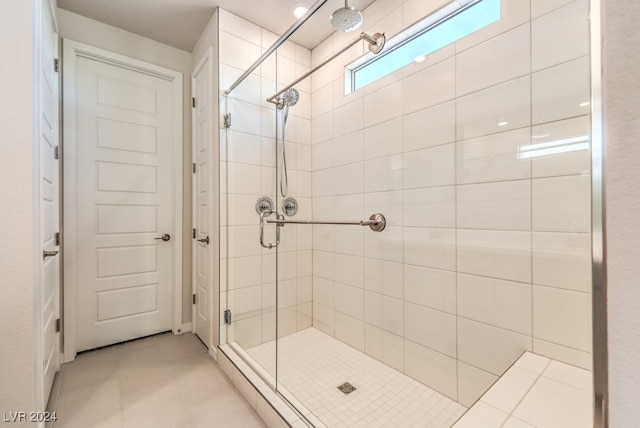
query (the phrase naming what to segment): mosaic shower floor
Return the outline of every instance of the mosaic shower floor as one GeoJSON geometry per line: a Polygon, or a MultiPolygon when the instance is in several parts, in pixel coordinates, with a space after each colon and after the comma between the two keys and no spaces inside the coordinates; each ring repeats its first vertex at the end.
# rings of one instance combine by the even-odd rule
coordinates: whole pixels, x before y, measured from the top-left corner
{"type": "MultiPolygon", "coordinates": [[[[329,427],[451,427],[467,409],[458,403],[386,365],[314,328],[309,328],[280,339],[278,354],[278,376],[280,388],[284,388],[307,409],[301,411],[317,426],[321,426],[318,421],[329,427]],[[347,381],[357,389],[346,395],[337,388],[347,381]]],[[[245,350],[259,364],[270,372],[274,372],[276,346],[274,341],[245,350]]]]}

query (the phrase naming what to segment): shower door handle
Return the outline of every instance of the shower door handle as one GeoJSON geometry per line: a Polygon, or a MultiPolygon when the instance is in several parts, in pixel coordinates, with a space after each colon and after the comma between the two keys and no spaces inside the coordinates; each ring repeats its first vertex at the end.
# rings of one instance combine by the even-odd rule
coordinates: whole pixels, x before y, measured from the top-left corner
{"type": "Polygon", "coordinates": [[[282,227],[281,223],[276,225],[276,244],[270,243],[264,243],[264,228],[265,218],[272,214],[276,214],[276,220],[284,220],[284,216],[275,212],[277,211],[269,210],[265,210],[260,213],[260,219],[259,236],[261,247],[271,249],[278,246],[280,242],[280,228],[282,227]]]}
{"type": "Polygon", "coordinates": [[[209,245],[209,238],[207,235],[205,238],[201,239],[197,239],[198,242],[201,242],[206,244],[209,245]]]}

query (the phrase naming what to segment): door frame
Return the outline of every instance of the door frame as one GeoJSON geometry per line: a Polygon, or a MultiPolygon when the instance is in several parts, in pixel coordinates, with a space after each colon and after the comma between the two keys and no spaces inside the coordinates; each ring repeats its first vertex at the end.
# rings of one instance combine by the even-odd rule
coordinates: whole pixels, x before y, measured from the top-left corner
{"type": "MultiPolygon", "coordinates": [[[[217,83],[214,64],[214,53],[213,46],[209,46],[191,72],[191,96],[198,98],[194,92],[195,84],[195,77],[206,65],[210,80],[209,93],[204,95],[209,97],[210,107],[210,118],[211,124],[209,137],[211,145],[209,155],[210,167],[206,179],[210,186],[209,198],[210,212],[210,273],[210,290],[208,302],[209,308],[209,335],[208,352],[217,362],[219,319],[219,305],[215,305],[219,300],[219,257],[220,253],[219,248],[220,243],[219,234],[219,181],[215,172],[219,166],[219,147],[218,142],[219,128],[217,120],[218,114],[218,100],[214,93],[217,83]]],[[[197,266],[198,260],[196,256],[197,244],[194,238],[192,244],[192,294],[196,294],[197,288],[197,266]]],[[[192,131],[191,138],[192,148],[191,152],[192,162],[196,161],[197,142],[196,137],[196,116],[192,109],[191,121],[192,131]]],[[[196,179],[192,174],[192,226],[196,228],[197,190],[197,184],[196,179]]],[[[192,332],[196,332],[196,306],[192,305],[192,332]]]]}
{"type": "Polygon", "coordinates": [[[182,120],[183,112],[182,73],[166,68],[68,39],[63,39],[63,149],[63,198],[64,216],[63,220],[64,270],[63,278],[64,284],[63,334],[64,338],[64,363],[74,360],[76,354],[77,310],[77,232],[77,206],[75,190],[77,186],[76,98],[77,74],[77,57],[83,57],[115,65],[170,81],[173,86],[173,190],[173,221],[172,234],[173,238],[172,319],[172,330],[174,334],[180,334],[182,327],[182,285],[183,193],[183,137],[182,120]]]}

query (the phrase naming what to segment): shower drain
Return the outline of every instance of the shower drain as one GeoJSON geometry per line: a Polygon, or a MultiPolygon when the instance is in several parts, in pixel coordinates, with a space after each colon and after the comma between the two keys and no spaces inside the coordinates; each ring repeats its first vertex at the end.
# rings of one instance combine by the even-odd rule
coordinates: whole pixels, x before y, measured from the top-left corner
{"type": "Polygon", "coordinates": [[[348,394],[356,390],[357,388],[348,382],[346,382],[337,387],[337,389],[338,389],[345,394],[348,394]]]}

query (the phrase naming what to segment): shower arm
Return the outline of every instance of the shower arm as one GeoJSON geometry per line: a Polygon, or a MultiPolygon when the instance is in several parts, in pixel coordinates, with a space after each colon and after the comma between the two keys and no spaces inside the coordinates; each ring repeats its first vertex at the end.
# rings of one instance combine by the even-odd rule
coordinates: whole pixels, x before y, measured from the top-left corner
{"type": "Polygon", "coordinates": [[[369,44],[369,48],[372,53],[376,54],[380,52],[384,46],[386,40],[384,33],[376,33],[372,36],[362,32],[359,36],[328,58],[309,71],[304,74],[284,88],[272,96],[267,98],[267,102],[275,104],[279,110],[284,106],[280,96],[286,91],[308,77],[316,71],[329,63],[334,59],[362,40],[366,40],[369,44]]]}

